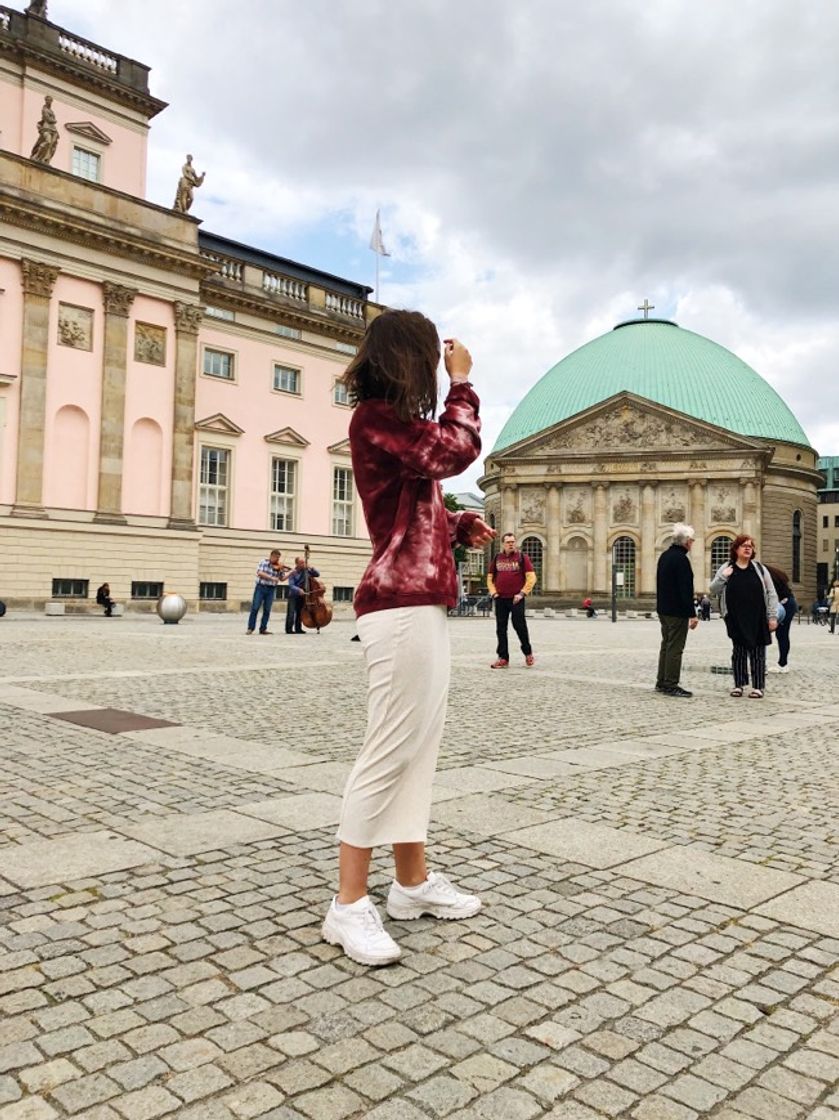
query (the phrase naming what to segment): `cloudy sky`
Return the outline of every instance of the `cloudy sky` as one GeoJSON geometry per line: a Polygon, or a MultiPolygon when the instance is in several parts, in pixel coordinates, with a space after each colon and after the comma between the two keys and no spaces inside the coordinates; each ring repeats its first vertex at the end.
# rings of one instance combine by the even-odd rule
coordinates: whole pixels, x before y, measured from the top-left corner
{"type": "MultiPolygon", "coordinates": [[[[192,210],[207,229],[372,285],[376,260],[367,246],[377,206],[391,257],[381,263],[381,299],[392,306],[418,307],[468,344],[474,357],[488,452],[510,411],[529,387],[566,353],[630,316],[646,297],[665,316],[730,348],[760,372],[785,398],[821,454],[839,454],[839,23],[836,0],[643,0],[342,0],[49,0],[50,20],[151,66],[152,91],[171,105],[152,124],[148,197],[169,206],[185,151],[208,176],[192,210]]],[[[476,467],[457,486],[473,486],[476,467]]]]}

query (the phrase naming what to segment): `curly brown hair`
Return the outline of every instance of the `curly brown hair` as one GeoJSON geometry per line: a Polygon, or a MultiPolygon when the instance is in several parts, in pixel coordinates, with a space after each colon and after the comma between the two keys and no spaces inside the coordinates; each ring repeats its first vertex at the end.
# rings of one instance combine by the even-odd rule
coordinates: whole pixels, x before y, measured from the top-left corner
{"type": "Polygon", "coordinates": [[[432,417],[436,410],[438,388],[437,369],[440,358],[440,342],[437,330],[433,323],[418,311],[388,310],[370,322],[358,352],[345,371],[342,381],[346,384],[352,405],[368,399],[382,399],[391,405],[401,421],[432,417]]]}

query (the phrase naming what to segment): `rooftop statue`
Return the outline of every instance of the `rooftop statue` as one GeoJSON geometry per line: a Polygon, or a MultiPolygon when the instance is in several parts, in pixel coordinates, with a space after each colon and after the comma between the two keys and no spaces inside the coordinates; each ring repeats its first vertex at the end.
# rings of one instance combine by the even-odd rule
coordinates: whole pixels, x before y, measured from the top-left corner
{"type": "Polygon", "coordinates": [[[173,208],[176,212],[187,213],[191,208],[194,197],[194,189],[200,187],[204,180],[206,172],[199,175],[192,166],[192,154],[187,154],[185,163],[182,168],[181,177],[179,181],[173,208]]]}
{"type": "Polygon", "coordinates": [[[30,15],[45,19],[47,19],[47,0],[31,0],[25,11],[25,15],[30,15]]]}
{"type": "Polygon", "coordinates": [[[55,153],[59,138],[56,115],[52,108],[52,97],[48,94],[45,98],[40,120],[38,124],[38,136],[29,158],[37,162],[49,165],[55,153]]]}

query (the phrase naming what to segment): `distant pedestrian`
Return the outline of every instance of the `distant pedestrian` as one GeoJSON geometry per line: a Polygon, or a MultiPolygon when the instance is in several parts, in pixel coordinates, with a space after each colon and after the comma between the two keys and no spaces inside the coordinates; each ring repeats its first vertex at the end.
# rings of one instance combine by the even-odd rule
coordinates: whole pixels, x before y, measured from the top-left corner
{"type": "Polygon", "coordinates": [[[766,667],[766,648],[771,642],[771,634],[777,627],[777,596],[769,572],[757,559],[754,538],[742,533],[733,540],[730,547],[730,563],[720,567],[711,583],[711,593],[719,595],[720,613],[725,621],[727,632],[732,642],[732,665],[734,676],[734,688],[730,691],[733,697],[742,697],[751,677],[750,698],[760,699],[764,696],[766,667]]]}
{"type": "Polygon", "coordinates": [[[490,667],[494,669],[509,667],[508,624],[511,619],[528,668],[535,663],[525,615],[525,597],[531,592],[536,580],[536,575],[530,558],[516,548],[516,537],[512,532],[504,534],[502,541],[502,552],[495,556],[491,562],[487,578],[487,585],[495,607],[497,646],[497,657],[490,667]]]}
{"type": "Polygon", "coordinates": [[[710,621],[711,615],[711,601],[707,593],[703,593],[700,601],[701,611],[700,618],[704,621],[710,621]]]}
{"type": "Polygon", "coordinates": [[[253,633],[257,624],[257,617],[261,607],[262,614],[259,630],[260,635],[270,634],[268,628],[271,611],[278,584],[286,579],[289,570],[281,566],[281,553],[277,550],[272,550],[268,558],[260,562],[256,574],[256,581],[246,633],[249,635],[253,633]]]}
{"type": "Polygon", "coordinates": [[[693,526],[677,522],[673,527],[672,542],[668,549],[660,555],[657,567],[656,590],[657,595],[656,606],[661,628],[661,641],[655,690],[665,695],[678,698],[689,698],[693,694],[680,685],[682,657],[689,629],[695,629],[699,621],[694,603],[693,570],[688,555],[695,538],[693,526]]]}
{"type": "Polygon", "coordinates": [[[288,577],[288,601],[285,624],[285,634],[305,635],[301,620],[302,611],[306,598],[306,585],[307,577],[317,578],[320,574],[318,570],[312,567],[307,568],[305,558],[298,556],[295,560],[295,566],[288,577]]]}
{"type": "Polygon", "coordinates": [[[779,657],[777,667],[773,667],[770,671],[781,673],[789,673],[788,663],[790,647],[790,626],[799,608],[794,594],[791,589],[789,576],[781,569],[769,564],[763,564],[770,576],[779,602],[778,615],[778,623],[775,635],[777,641],[779,657]]]}
{"type": "Polygon", "coordinates": [[[834,580],[832,587],[828,604],[828,608],[830,620],[830,633],[834,635],[836,625],[837,615],[839,612],[839,580],[834,580]]]}
{"type": "Polygon", "coordinates": [[[111,597],[109,583],[105,582],[97,589],[96,596],[96,603],[104,608],[104,613],[106,617],[111,617],[115,603],[111,597]]]}

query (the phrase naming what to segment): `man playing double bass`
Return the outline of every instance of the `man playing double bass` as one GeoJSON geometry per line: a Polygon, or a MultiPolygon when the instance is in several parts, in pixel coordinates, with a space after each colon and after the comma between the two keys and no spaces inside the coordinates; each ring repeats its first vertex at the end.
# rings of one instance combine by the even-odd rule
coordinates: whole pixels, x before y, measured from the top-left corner
{"type": "Polygon", "coordinates": [[[288,602],[285,626],[285,633],[290,634],[305,634],[301,624],[301,614],[305,601],[307,577],[315,578],[319,576],[319,571],[311,566],[307,567],[305,558],[298,556],[295,560],[295,566],[288,578],[288,602]]]}

